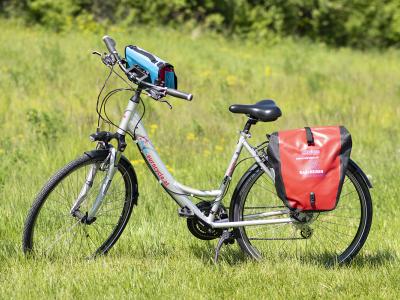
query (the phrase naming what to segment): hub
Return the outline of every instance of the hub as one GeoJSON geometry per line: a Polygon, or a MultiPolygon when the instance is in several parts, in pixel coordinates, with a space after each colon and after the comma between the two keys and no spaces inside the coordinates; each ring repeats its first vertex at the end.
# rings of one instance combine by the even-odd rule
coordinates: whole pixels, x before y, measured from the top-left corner
{"type": "Polygon", "coordinates": [[[306,225],[301,229],[300,233],[303,238],[308,239],[312,236],[313,232],[313,230],[310,226],[306,225]]]}
{"type": "Polygon", "coordinates": [[[81,221],[81,223],[88,225],[89,225],[96,221],[96,217],[94,217],[90,219],[88,217],[88,212],[87,212],[84,214],[78,210],[75,211],[71,214],[77,219],[81,221]]]}

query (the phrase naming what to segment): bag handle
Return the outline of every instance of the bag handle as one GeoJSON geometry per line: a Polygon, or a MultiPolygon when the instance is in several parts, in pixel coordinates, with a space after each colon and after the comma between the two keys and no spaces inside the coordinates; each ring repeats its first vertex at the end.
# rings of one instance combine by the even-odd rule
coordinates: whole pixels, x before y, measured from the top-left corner
{"type": "Polygon", "coordinates": [[[140,49],[136,46],[131,46],[132,49],[141,54],[145,56],[149,59],[150,59],[151,62],[155,64],[156,62],[157,64],[157,59],[150,53],[141,49],[140,49]]]}
{"type": "Polygon", "coordinates": [[[310,127],[304,127],[306,132],[306,136],[307,142],[309,146],[312,145],[314,145],[314,138],[310,127]]]}

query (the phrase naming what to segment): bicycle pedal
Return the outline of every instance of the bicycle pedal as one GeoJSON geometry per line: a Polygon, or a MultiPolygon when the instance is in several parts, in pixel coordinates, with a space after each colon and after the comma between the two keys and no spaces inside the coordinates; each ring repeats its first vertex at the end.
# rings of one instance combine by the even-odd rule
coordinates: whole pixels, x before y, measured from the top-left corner
{"type": "Polygon", "coordinates": [[[187,207],[186,206],[178,209],[178,214],[180,217],[189,218],[194,217],[194,215],[192,211],[187,207]]]}

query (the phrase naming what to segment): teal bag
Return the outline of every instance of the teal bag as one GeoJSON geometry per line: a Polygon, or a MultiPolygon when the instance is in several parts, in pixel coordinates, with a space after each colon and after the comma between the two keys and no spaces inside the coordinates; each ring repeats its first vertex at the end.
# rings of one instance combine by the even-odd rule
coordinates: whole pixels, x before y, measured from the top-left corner
{"type": "Polygon", "coordinates": [[[172,65],[156,56],[136,46],[129,45],[125,47],[125,57],[127,68],[133,68],[138,67],[143,70],[148,74],[148,81],[155,85],[170,88],[177,89],[177,78],[172,65]]]}

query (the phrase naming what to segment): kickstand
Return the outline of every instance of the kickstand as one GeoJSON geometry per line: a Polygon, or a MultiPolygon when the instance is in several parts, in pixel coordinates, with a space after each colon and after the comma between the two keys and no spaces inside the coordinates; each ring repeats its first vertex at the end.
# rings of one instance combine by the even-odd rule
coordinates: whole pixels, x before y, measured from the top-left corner
{"type": "Polygon", "coordinates": [[[224,230],[218,242],[217,246],[215,250],[214,263],[217,264],[220,250],[223,244],[233,244],[234,242],[234,234],[232,231],[224,230]]]}

